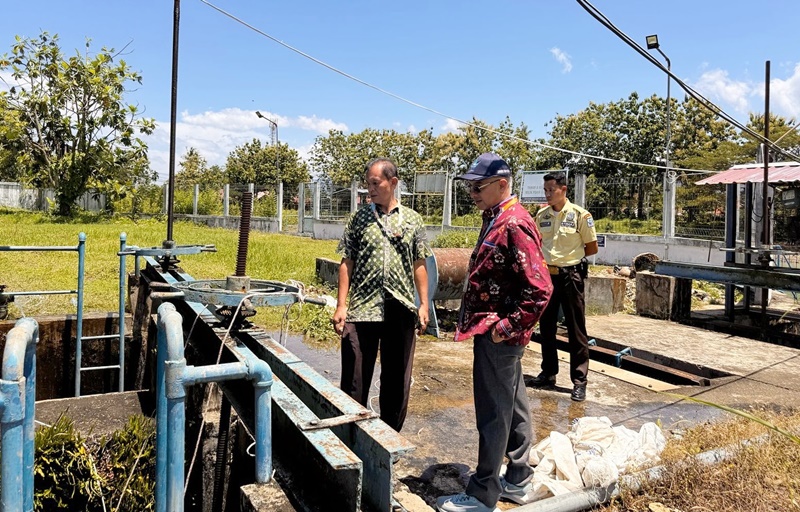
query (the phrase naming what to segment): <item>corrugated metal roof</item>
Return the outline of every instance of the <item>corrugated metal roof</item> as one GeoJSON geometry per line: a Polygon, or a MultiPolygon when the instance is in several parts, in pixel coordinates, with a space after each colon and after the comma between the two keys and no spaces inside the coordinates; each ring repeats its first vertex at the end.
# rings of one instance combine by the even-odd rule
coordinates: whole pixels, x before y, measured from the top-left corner
{"type": "MultiPolygon", "coordinates": [[[[751,182],[758,183],[763,183],[764,179],[764,164],[748,164],[736,165],[731,168],[697,182],[698,185],[745,183],[751,182]]],[[[800,182],[800,162],[777,162],[769,164],[769,183],[781,183],[800,182]]]]}

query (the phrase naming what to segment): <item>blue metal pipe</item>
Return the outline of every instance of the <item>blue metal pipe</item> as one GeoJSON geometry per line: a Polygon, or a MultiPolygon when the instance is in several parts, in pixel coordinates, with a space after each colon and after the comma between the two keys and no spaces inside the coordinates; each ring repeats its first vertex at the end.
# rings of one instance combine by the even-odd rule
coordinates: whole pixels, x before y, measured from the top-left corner
{"type": "Polygon", "coordinates": [[[125,319],[124,315],[125,311],[126,273],[126,256],[124,252],[126,248],[126,243],[127,237],[125,232],[120,233],[120,267],[119,290],[119,303],[118,307],[119,323],[119,382],[118,391],[123,393],[124,389],[125,359],[125,319]]]}
{"type": "Polygon", "coordinates": [[[273,373],[267,362],[261,359],[253,353],[245,346],[236,346],[236,351],[243,356],[250,369],[250,380],[254,381],[255,403],[255,430],[254,434],[256,442],[256,482],[261,483],[269,482],[272,474],[272,448],[271,425],[271,387],[273,383],[273,373]]]}
{"type": "Polygon", "coordinates": [[[33,483],[35,399],[36,381],[36,345],[38,341],[38,324],[33,318],[24,318],[17,321],[14,328],[7,334],[3,356],[2,377],[0,381],[0,397],[3,405],[0,417],[0,448],[2,455],[0,494],[0,512],[33,511],[33,483]]]}
{"type": "Polygon", "coordinates": [[[75,396],[79,398],[80,394],[82,359],[82,332],[83,316],[84,294],[85,254],[86,234],[82,232],[79,235],[79,242],[77,247],[78,255],[78,273],[77,296],[76,344],[75,382],[75,396]]]}
{"type": "Polygon", "coordinates": [[[165,372],[168,337],[178,337],[181,341],[183,337],[182,326],[182,319],[171,303],[163,303],[158,309],[157,354],[156,391],[157,414],[156,435],[156,465],[155,506],[156,512],[167,512],[167,489],[166,476],[168,458],[167,431],[169,414],[167,408],[165,372]]]}
{"type": "Polygon", "coordinates": [[[235,348],[245,361],[198,367],[186,365],[181,315],[177,313],[173,304],[164,302],[158,309],[157,407],[156,512],[183,512],[185,438],[185,410],[186,388],[193,384],[234,380],[245,378],[254,382],[255,391],[256,480],[260,483],[268,482],[272,474],[271,414],[271,387],[273,383],[273,375],[270,366],[242,345],[235,348]]]}
{"type": "MultiPolygon", "coordinates": [[[[184,387],[196,384],[239,379],[249,378],[250,372],[248,365],[244,362],[235,362],[197,367],[195,366],[186,366],[183,374],[181,380],[184,387]]],[[[168,386],[167,393],[167,398],[170,399],[170,389],[168,386]]]]}

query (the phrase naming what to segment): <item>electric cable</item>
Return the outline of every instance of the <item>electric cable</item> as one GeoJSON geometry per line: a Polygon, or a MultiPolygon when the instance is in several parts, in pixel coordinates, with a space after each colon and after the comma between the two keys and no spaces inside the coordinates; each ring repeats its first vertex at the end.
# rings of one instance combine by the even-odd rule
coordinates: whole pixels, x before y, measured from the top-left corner
{"type": "MultiPolygon", "coordinates": [[[[700,94],[687,84],[626,34],[619,29],[600,11],[587,0],[576,0],[588,13],[647,60],[661,70],[671,78],[693,98],[710,111],[733,126],[753,137],[758,141],[793,161],[800,161],[800,156],[782,148],[752,129],[742,124],[715,104],[700,94]]],[[[769,121],[765,118],[765,123],[769,121]]]]}
{"type": "MultiPolygon", "coordinates": [[[[423,105],[363,80],[333,66],[261,30],[256,27],[206,0],[198,0],[223,15],[295,53],[333,72],[383,94],[412,106],[426,111],[436,115],[485,132],[494,134],[504,138],[579,157],[638,167],[658,169],[663,167],[657,164],[651,164],[632,162],[570,150],[504,133],[494,129],[483,126],[451,116],[433,108],[423,105]]],[[[675,167],[670,166],[670,169],[696,174],[714,174],[720,171],[701,170],[675,167]]]]}

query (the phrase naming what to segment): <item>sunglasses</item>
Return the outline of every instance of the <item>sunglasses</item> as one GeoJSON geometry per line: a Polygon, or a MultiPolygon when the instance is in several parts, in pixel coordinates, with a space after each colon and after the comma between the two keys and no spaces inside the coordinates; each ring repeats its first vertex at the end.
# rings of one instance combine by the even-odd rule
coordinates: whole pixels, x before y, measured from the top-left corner
{"type": "Polygon", "coordinates": [[[475,184],[469,186],[468,189],[471,193],[477,194],[481,193],[483,189],[490,185],[499,181],[500,181],[500,179],[497,179],[490,181],[481,185],[475,184]]]}

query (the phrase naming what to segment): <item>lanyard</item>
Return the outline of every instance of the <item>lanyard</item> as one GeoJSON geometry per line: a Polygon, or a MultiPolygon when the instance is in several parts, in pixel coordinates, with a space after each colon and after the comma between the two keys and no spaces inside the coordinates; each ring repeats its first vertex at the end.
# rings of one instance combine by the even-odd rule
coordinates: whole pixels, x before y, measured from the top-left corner
{"type": "Polygon", "coordinates": [[[483,233],[478,242],[478,247],[482,244],[485,239],[493,226],[497,218],[510,208],[512,206],[518,202],[517,196],[512,196],[507,202],[500,207],[500,209],[496,215],[492,217],[491,221],[488,224],[486,229],[483,233]]]}
{"type": "MultiPolygon", "coordinates": [[[[392,238],[383,222],[380,220],[375,203],[370,203],[370,207],[381,230],[387,238],[392,238]]],[[[403,233],[402,218],[402,210],[398,204],[398,217],[397,221],[399,225],[399,229],[394,230],[392,234],[396,238],[401,238],[403,233]]],[[[388,211],[385,215],[388,223],[389,212],[388,211]]]]}

